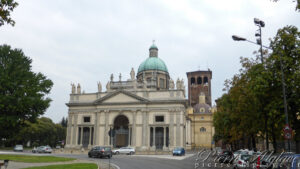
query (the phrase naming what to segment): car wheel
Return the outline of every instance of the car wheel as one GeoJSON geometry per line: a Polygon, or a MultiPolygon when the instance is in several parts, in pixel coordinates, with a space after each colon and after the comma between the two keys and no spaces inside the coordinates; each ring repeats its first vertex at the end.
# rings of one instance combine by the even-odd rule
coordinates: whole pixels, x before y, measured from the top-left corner
{"type": "Polygon", "coordinates": [[[107,158],[110,159],[111,157],[111,155],[108,155],[107,158]]]}
{"type": "Polygon", "coordinates": [[[118,153],[120,152],[116,151],[116,155],[120,154],[118,153]]]}
{"type": "Polygon", "coordinates": [[[132,151],[128,154],[133,155],[133,152],[132,151]]]}

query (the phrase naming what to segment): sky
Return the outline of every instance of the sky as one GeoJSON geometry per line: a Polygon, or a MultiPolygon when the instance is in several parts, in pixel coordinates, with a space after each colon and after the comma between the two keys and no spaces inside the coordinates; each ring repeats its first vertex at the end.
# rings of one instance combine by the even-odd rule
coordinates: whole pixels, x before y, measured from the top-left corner
{"type": "Polygon", "coordinates": [[[232,40],[231,35],[238,35],[256,42],[254,34],[258,27],[254,25],[253,18],[259,18],[265,22],[265,26],[262,30],[263,44],[269,46],[269,39],[276,35],[277,30],[287,25],[294,25],[300,29],[300,12],[295,11],[296,4],[291,0],[281,0],[276,3],[270,0],[152,0],[91,0],[87,1],[79,0],[53,0],[49,1],[41,0],[29,0],[23,1],[17,0],[19,5],[12,14],[12,18],[17,22],[14,27],[7,25],[0,27],[0,44],[7,44],[23,50],[26,56],[32,59],[32,71],[41,72],[55,83],[49,96],[53,101],[43,116],[51,118],[55,123],[68,116],[68,107],[64,104],[69,101],[69,95],[71,91],[71,83],[80,83],[82,89],[87,93],[97,92],[97,82],[101,82],[104,88],[112,73],[117,77],[121,72],[123,80],[130,78],[130,73],[132,66],[137,73],[138,65],[149,56],[149,49],[154,39],[159,51],[159,56],[166,64],[172,79],[183,78],[187,87],[186,72],[211,69],[213,73],[212,84],[212,97],[213,101],[223,95],[224,81],[231,78],[234,74],[238,73],[241,66],[239,62],[239,57],[254,57],[253,51],[260,49],[256,45],[246,42],[237,42],[232,40]]]}

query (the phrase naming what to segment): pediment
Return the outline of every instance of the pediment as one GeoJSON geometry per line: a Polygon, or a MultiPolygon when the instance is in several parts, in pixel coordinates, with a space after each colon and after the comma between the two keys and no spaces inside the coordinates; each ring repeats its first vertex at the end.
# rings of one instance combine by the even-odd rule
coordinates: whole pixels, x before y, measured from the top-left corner
{"type": "Polygon", "coordinates": [[[103,103],[132,103],[145,102],[149,101],[147,99],[143,98],[132,93],[127,91],[118,91],[111,93],[95,101],[96,104],[103,103]]]}

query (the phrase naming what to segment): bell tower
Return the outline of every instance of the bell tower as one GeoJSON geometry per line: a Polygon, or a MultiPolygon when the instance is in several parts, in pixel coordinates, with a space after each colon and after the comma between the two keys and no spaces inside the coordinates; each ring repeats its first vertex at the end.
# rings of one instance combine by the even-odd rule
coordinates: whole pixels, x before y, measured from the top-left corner
{"type": "Polygon", "coordinates": [[[205,101],[208,105],[212,106],[211,95],[211,86],[212,72],[209,68],[207,71],[203,70],[195,71],[191,72],[187,72],[188,84],[188,95],[189,105],[193,106],[192,107],[196,104],[199,103],[199,98],[200,94],[205,95],[205,101]]]}

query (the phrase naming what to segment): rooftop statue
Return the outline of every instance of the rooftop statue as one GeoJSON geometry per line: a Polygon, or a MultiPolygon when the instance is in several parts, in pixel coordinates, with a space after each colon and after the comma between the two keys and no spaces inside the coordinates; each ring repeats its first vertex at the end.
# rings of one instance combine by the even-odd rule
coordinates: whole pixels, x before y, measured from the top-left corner
{"type": "Polygon", "coordinates": [[[170,89],[174,89],[175,87],[175,85],[173,79],[170,79],[170,89]]]}
{"type": "Polygon", "coordinates": [[[102,87],[101,82],[98,82],[98,92],[102,92],[102,87]]]}
{"type": "Polygon", "coordinates": [[[135,78],[135,73],[134,68],[132,68],[130,73],[131,79],[132,80],[136,79],[135,78]]]}
{"type": "Polygon", "coordinates": [[[114,78],[113,74],[111,74],[110,80],[113,81],[113,77],[114,78]]]}
{"type": "Polygon", "coordinates": [[[110,89],[110,82],[107,82],[106,87],[107,91],[111,90],[110,89]]]}
{"type": "Polygon", "coordinates": [[[77,94],[81,94],[81,88],[80,83],[78,83],[77,88],[77,94]]]}
{"type": "Polygon", "coordinates": [[[75,94],[76,90],[75,84],[71,83],[71,93],[74,94],[75,94]]]}
{"type": "Polygon", "coordinates": [[[119,81],[121,81],[122,76],[120,72],[119,77],[119,81]]]}

